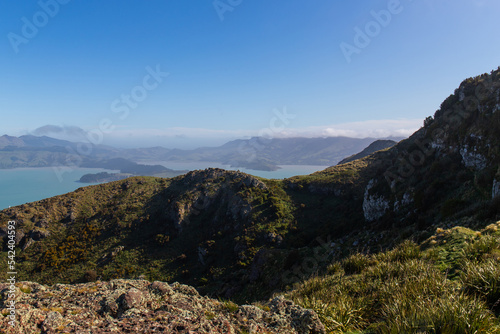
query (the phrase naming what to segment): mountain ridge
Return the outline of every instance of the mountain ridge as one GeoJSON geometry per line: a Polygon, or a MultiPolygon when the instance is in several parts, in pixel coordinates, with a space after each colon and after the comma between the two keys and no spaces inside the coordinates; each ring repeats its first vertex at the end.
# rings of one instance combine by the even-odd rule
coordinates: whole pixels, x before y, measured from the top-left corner
{"type": "Polygon", "coordinates": [[[46,137],[25,136],[15,137],[5,135],[0,138],[0,168],[32,167],[63,166],[76,159],[82,167],[98,167],[101,163],[96,162],[106,159],[121,158],[140,163],[146,163],[162,161],[183,162],[214,162],[229,165],[233,167],[240,167],[258,170],[275,170],[279,169],[278,165],[333,165],[345,157],[360,151],[373,142],[374,138],[327,137],[323,138],[268,138],[256,137],[231,141],[217,147],[202,147],[190,150],[172,149],[157,147],[129,149],[119,149],[103,145],[92,145],[88,153],[80,154],[81,147],[88,147],[88,143],[78,143],[46,137]]]}
{"type": "Polygon", "coordinates": [[[398,143],[392,140],[377,140],[373,142],[367,147],[362,151],[358,153],[348,157],[342,160],[338,163],[338,165],[353,161],[367,156],[374,153],[375,152],[380,150],[387,149],[398,143]]]}

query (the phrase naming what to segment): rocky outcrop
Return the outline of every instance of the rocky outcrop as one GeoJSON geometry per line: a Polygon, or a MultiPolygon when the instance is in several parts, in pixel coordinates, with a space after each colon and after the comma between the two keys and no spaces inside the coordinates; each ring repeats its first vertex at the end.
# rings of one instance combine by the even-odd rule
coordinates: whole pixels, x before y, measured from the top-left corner
{"type": "Polygon", "coordinates": [[[364,216],[366,221],[370,222],[378,219],[382,217],[386,212],[389,208],[389,202],[384,196],[375,194],[370,194],[370,190],[372,189],[375,184],[375,180],[373,178],[368,184],[365,190],[363,205],[363,210],[364,216]]]}
{"type": "Polygon", "coordinates": [[[222,302],[199,295],[195,288],[177,283],[171,284],[141,280],[115,280],[107,282],[98,282],[71,285],[57,284],[50,287],[31,282],[18,283],[15,290],[16,312],[16,322],[14,327],[9,325],[7,302],[9,284],[0,284],[0,307],[1,311],[0,326],[7,333],[132,333],[151,333],[155,332],[170,333],[272,333],[321,334],[327,332],[314,311],[304,309],[281,297],[271,300],[265,310],[251,305],[239,306],[229,302],[222,302]]]}
{"type": "Polygon", "coordinates": [[[466,145],[460,149],[460,155],[462,156],[463,162],[465,166],[470,168],[474,168],[478,170],[481,170],[485,168],[487,163],[487,159],[480,153],[478,152],[476,147],[471,148],[466,145]]]}

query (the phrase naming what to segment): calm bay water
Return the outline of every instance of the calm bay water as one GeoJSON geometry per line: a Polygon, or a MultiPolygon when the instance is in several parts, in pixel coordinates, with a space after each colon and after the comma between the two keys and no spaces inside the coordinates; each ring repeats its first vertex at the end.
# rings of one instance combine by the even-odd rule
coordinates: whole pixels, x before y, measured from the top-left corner
{"type": "MultiPolygon", "coordinates": [[[[86,168],[79,168],[66,172],[59,178],[54,168],[49,167],[47,168],[22,168],[16,169],[0,170],[0,210],[7,208],[10,206],[15,206],[70,192],[89,184],[78,183],[78,179],[85,174],[105,171],[104,169],[86,168]]],[[[193,170],[209,168],[209,167],[236,170],[261,177],[279,179],[287,178],[292,176],[309,174],[327,168],[327,166],[291,165],[279,166],[283,168],[276,171],[258,171],[241,168],[231,168],[228,166],[215,163],[191,162],[187,163],[173,162],[154,162],[176,170],[193,170]]]]}
{"type": "Polygon", "coordinates": [[[88,168],[80,168],[62,173],[61,178],[59,178],[55,170],[50,167],[45,168],[22,168],[16,169],[0,170],[0,210],[13,206],[19,205],[70,192],[75,190],[83,186],[90,185],[77,182],[84,174],[101,172],[104,169],[88,168]]]}

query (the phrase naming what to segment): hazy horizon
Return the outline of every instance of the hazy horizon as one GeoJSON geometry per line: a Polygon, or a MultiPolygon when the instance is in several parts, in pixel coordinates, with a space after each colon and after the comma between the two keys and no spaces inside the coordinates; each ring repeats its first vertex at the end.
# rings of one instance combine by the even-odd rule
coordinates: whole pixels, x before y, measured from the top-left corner
{"type": "Polygon", "coordinates": [[[0,34],[4,36],[0,54],[1,87],[0,108],[3,112],[0,132],[16,136],[35,133],[77,139],[93,135],[100,143],[118,146],[158,146],[187,148],[219,145],[232,139],[256,136],[287,137],[335,136],[366,137],[408,136],[419,128],[426,117],[431,115],[463,79],[497,68],[500,45],[492,32],[500,30],[497,14],[500,4],[494,0],[441,2],[400,0],[376,1],[365,3],[334,3],[322,0],[312,5],[297,0],[275,3],[261,1],[207,2],[194,5],[180,1],[118,2],[43,0],[35,2],[8,2],[0,14],[0,34]]]}
{"type": "MultiPolygon", "coordinates": [[[[227,139],[228,140],[222,139],[204,140],[203,142],[193,141],[191,145],[187,144],[184,140],[180,142],[180,146],[167,146],[159,144],[159,141],[154,139],[142,141],[133,141],[119,140],[113,141],[112,138],[108,138],[101,143],[103,145],[112,146],[118,148],[122,148],[126,149],[131,148],[138,148],[161,147],[172,149],[180,149],[187,150],[205,147],[213,147],[220,146],[232,141],[241,140],[248,140],[254,138],[277,139],[295,138],[315,139],[338,138],[368,139],[379,140],[387,139],[396,141],[408,138],[410,136],[356,136],[358,137],[341,135],[323,136],[298,136],[269,137],[249,136],[236,137],[227,139]]],[[[84,135],[74,136],[76,135],[67,135],[64,131],[45,133],[34,131],[17,136],[14,136],[8,133],[0,134],[0,136],[6,136],[19,137],[26,136],[47,137],[55,139],[65,140],[76,143],[81,142],[89,142],[87,137],[84,135]]],[[[83,133],[85,133],[83,129],[74,126],[73,129],[77,129],[83,133]]],[[[169,142],[175,145],[175,141],[169,142]]]]}

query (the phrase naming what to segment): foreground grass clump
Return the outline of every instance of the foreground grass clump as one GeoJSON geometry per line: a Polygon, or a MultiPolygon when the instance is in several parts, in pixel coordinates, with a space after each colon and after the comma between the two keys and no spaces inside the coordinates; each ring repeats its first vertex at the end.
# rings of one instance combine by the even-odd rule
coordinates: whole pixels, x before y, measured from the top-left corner
{"type": "Polygon", "coordinates": [[[500,263],[495,259],[490,258],[480,263],[471,262],[467,262],[460,279],[466,292],[476,295],[485,299],[489,307],[497,313],[500,311],[500,263]]]}
{"type": "MultiPolygon", "coordinates": [[[[445,272],[439,270],[435,260],[426,252],[422,252],[416,244],[406,241],[395,249],[374,255],[354,254],[340,262],[332,264],[328,270],[329,275],[313,278],[303,283],[296,289],[288,293],[289,297],[301,306],[315,310],[330,333],[356,332],[361,333],[496,333],[500,332],[497,318],[494,313],[495,302],[500,295],[500,266],[490,258],[479,264],[469,261],[459,279],[453,280],[448,278],[445,272]]],[[[463,261],[467,261],[465,252],[462,252],[463,261]]]]}

